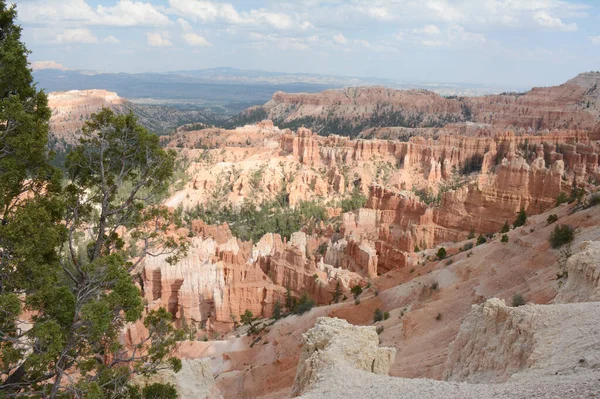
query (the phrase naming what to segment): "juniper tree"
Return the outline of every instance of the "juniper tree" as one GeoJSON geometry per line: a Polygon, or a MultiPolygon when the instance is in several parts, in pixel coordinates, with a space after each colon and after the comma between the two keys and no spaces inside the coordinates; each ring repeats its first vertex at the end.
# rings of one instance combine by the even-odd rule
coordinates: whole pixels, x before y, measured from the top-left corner
{"type": "Polygon", "coordinates": [[[65,167],[69,184],[63,189],[60,173],[49,165],[50,158],[47,148],[50,112],[45,94],[36,90],[27,61],[27,50],[20,40],[21,29],[14,24],[16,9],[0,0],[0,205],[2,220],[0,226],[0,397],[127,397],[139,395],[139,390],[129,385],[131,374],[149,374],[168,366],[178,369],[181,363],[170,355],[183,334],[171,326],[171,314],[164,309],[148,312],[143,320],[149,336],[124,348],[119,337],[126,324],[140,320],[144,309],[141,293],[133,280],[138,268],[145,256],[169,252],[175,256],[184,246],[164,234],[172,216],[164,209],[153,205],[164,191],[173,172],[174,153],[165,152],[159,145],[158,138],[139,126],[133,115],[116,116],[109,110],[100,111],[85,126],[81,143],[68,155],[65,167]]]}

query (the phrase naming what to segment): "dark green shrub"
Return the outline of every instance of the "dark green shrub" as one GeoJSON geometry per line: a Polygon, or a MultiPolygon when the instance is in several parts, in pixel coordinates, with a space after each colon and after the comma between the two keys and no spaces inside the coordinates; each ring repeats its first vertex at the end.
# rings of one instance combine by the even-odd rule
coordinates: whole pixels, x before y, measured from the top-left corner
{"type": "Polygon", "coordinates": [[[509,242],[509,238],[507,234],[503,234],[501,240],[502,243],[507,243],[509,242]]]}
{"type": "Polygon", "coordinates": [[[178,395],[177,391],[174,385],[169,383],[165,384],[158,383],[154,383],[143,388],[142,393],[142,399],[177,399],[178,395]]]}
{"type": "Polygon", "coordinates": [[[560,192],[556,200],[556,206],[558,206],[569,201],[568,195],[566,193],[562,192],[560,192]]]}
{"type": "Polygon", "coordinates": [[[574,231],[572,227],[568,225],[557,225],[554,229],[550,236],[549,240],[551,244],[552,248],[558,248],[565,244],[572,242],[574,238],[574,231]]]}
{"type": "Polygon", "coordinates": [[[548,216],[547,220],[546,220],[548,225],[549,225],[557,221],[558,220],[558,216],[556,214],[552,214],[548,216]]]}
{"type": "Polygon", "coordinates": [[[282,307],[280,302],[278,301],[277,300],[274,304],[272,316],[273,319],[277,320],[281,318],[282,316],[282,307]]]}
{"type": "Polygon", "coordinates": [[[254,317],[252,312],[251,311],[247,309],[241,316],[240,314],[240,321],[245,325],[252,325],[253,320],[254,322],[254,317]]]}
{"type": "Polygon", "coordinates": [[[417,245],[415,245],[414,250],[415,253],[418,253],[420,250],[419,246],[417,245]]]}
{"type": "Polygon", "coordinates": [[[343,293],[341,287],[339,280],[336,285],[335,291],[334,291],[332,300],[334,301],[332,302],[338,303],[340,298],[342,298],[343,293]]]}
{"type": "Polygon", "coordinates": [[[596,192],[590,196],[590,198],[587,204],[587,207],[592,207],[597,205],[600,204],[600,192],[596,192]]]}
{"type": "Polygon", "coordinates": [[[480,234],[477,239],[476,244],[476,245],[480,246],[479,245],[486,243],[487,240],[486,239],[483,235],[480,234]]]}
{"type": "Polygon", "coordinates": [[[355,189],[352,194],[350,198],[345,199],[341,201],[340,207],[344,213],[352,211],[364,207],[367,202],[367,197],[362,194],[358,189],[355,189]]]}
{"type": "Polygon", "coordinates": [[[440,314],[439,312],[435,318],[437,321],[440,321],[442,318],[441,312],[440,314]]]}
{"type": "Polygon", "coordinates": [[[526,223],[527,219],[527,215],[524,209],[525,208],[521,208],[513,225],[514,227],[515,228],[523,226],[526,223]]]}
{"type": "Polygon", "coordinates": [[[436,281],[432,283],[430,287],[433,290],[437,290],[439,287],[439,283],[436,281]]]}
{"type": "Polygon", "coordinates": [[[467,251],[472,249],[473,248],[473,244],[472,242],[468,242],[466,243],[462,246],[461,251],[467,251]]]}
{"type": "Polygon", "coordinates": [[[471,239],[475,238],[475,233],[473,228],[472,228],[469,233],[468,237],[466,238],[471,239]]]}
{"type": "Polygon", "coordinates": [[[357,286],[352,287],[351,291],[353,294],[355,299],[362,294],[362,287],[359,285],[355,285],[357,286]]]}
{"type": "Polygon", "coordinates": [[[384,330],[384,326],[380,325],[381,326],[377,326],[376,331],[379,336],[384,330]]]}
{"type": "Polygon", "coordinates": [[[383,320],[384,316],[384,314],[382,310],[378,308],[376,309],[375,309],[373,317],[374,322],[378,322],[383,320]]]}
{"type": "Polygon", "coordinates": [[[385,311],[383,315],[383,320],[387,320],[390,316],[390,313],[387,311],[385,311]]]}
{"type": "Polygon", "coordinates": [[[446,251],[444,247],[440,247],[437,253],[437,255],[438,259],[443,260],[441,259],[445,259],[447,255],[446,251]]]}
{"type": "Polygon", "coordinates": [[[518,307],[526,304],[526,302],[522,295],[517,293],[518,294],[513,295],[512,300],[512,306],[514,307],[518,307]]]}
{"type": "Polygon", "coordinates": [[[501,235],[502,234],[509,232],[510,228],[510,227],[507,221],[505,221],[505,223],[500,231],[501,235]]]}
{"type": "Polygon", "coordinates": [[[304,292],[298,301],[294,310],[294,314],[301,315],[305,313],[313,308],[315,304],[315,301],[305,292],[304,292]]]}
{"type": "Polygon", "coordinates": [[[570,204],[576,201],[579,203],[584,195],[585,195],[585,189],[581,187],[573,186],[569,199],[568,203],[570,204]]]}

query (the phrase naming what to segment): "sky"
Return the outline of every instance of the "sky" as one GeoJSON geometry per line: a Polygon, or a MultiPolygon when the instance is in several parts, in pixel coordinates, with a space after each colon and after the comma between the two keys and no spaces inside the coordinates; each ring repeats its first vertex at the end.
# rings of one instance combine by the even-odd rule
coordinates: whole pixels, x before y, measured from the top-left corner
{"type": "Polygon", "coordinates": [[[295,73],[309,73],[388,78],[406,82],[445,82],[478,83],[522,87],[557,85],[584,71],[600,70],[600,0],[253,0],[237,1],[171,0],[18,0],[17,7],[24,40],[32,52],[30,59],[34,68],[54,67],[109,72],[160,72],[225,67],[295,73]]]}

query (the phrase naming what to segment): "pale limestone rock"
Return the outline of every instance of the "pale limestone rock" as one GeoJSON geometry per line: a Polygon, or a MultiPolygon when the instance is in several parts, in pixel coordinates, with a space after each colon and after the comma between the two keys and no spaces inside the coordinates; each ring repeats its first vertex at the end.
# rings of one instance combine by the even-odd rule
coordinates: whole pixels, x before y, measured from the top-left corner
{"type": "Polygon", "coordinates": [[[321,317],[316,320],[315,326],[303,335],[304,343],[292,391],[292,397],[298,396],[311,389],[325,372],[333,368],[342,368],[349,367],[378,374],[387,374],[396,354],[396,348],[378,348],[379,339],[374,326],[354,326],[342,319],[321,317]]]}
{"type": "Polygon", "coordinates": [[[211,358],[201,358],[197,359],[182,359],[182,367],[180,371],[176,373],[171,370],[163,370],[148,379],[138,379],[137,383],[142,386],[154,383],[173,384],[176,388],[179,395],[180,399],[222,399],[220,392],[215,386],[215,380],[212,373],[211,358]]]}
{"type": "Polygon", "coordinates": [[[581,244],[581,251],[570,257],[567,262],[567,267],[568,277],[565,284],[561,289],[553,302],[559,303],[580,302],[591,302],[600,300],[600,241],[586,241],[581,244]]]}
{"type": "Polygon", "coordinates": [[[598,351],[598,337],[600,333],[600,326],[597,321],[600,314],[600,303],[578,303],[543,305],[528,304],[520,307],[507,307],[502,300],[493,298],[480,305],[473,305],[472,310],[462,323],[456,339],[449,347],[445,371],[446,380],[480,383],[535,380],[541,378],[583,373],[600,367],[600,351],[598,351]]]}
{"type": "Polygon", "coordinates": [[[524,308],[512,308],[505,305],[504,300],[493,298],[480,305],[473,305],[472,310],[462,323],[458,335],[449,348],[449,353],[446,368],[447,379],[453,381],[460,381],[479,382],[484,381],[497,382],[505,380],[513,373],[527,366],[529,358],[533,349],[533,332],[530,324],[523,320],[524,308]]]}

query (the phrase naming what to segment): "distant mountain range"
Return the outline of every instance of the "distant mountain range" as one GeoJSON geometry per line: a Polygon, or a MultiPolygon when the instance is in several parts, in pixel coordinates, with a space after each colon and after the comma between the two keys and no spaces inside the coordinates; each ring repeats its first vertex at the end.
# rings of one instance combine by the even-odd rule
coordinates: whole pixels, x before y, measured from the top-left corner
{"type": "Polygon", "coordinates": [[[200,70],[134,74],[120,73],[107,73],[77,70],[41,69],[33,72],[39,87],[49,92],[72,90],[102,89],[118,93],[118,95],[135,103],[150,105],[169,105],[186,109],[200,108],[224,116],[233,115],[253,105],[261,105],[270,100],[275,92],[280,91],[291,93],[314,93],[333,88],[379,85],[397,89],[424,88],[445,96],[469,96],[496,93],[507,91],[522,91],[523,88],[496,87],[474,84],[432,83],[406,83],[388,79],[347,77],[330,75],[304,74],[294,74],[230,68],[213,68],[200,70]]]}

